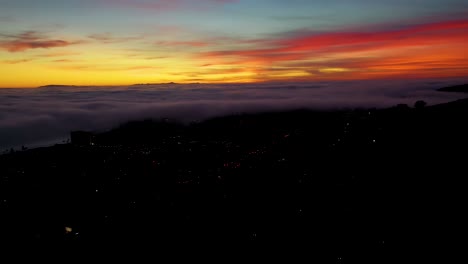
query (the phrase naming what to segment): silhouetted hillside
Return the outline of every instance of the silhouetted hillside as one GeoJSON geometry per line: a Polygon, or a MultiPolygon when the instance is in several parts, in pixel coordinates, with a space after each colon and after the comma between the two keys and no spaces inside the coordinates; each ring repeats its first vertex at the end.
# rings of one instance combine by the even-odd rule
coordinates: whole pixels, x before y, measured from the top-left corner
{"type": "Polygon", "coordinates": [[[390,254],[396,258],[406,250],[419,253],[453,245],[452,237],[464,223],[464,206],[466,159],[468,144],[468,99],[447,104],[414,108],[403,105],[381,110],[363,109],[335,112],[299,111],[236,115],[185,125],[165,120],[131,122],[103,134],[76,133],[77,140],[71,144],[12,153],[0,157],[2,172],[0,190],[0,208],[2,212],[1,239],[8,242],[49,241],[68,243],[94,243],[100,245],[160,244],[177,249],[194,247],[202,242],[222,246],[234,243],[258,249],[264,246],[280,247],[291,246],[301,249],[299,255],[325,263],[335,263],[340,257],[350,263],[393,263],[390,254]]]}
{"type": "Polygon", "coordinates": [[[460,85],[448,87],[443,88],[439,89],[438,90],[438,91],[445,92],[453,92],[464,93],[468,93],[468,84],[463,84],[465,85],[460,85]]]}

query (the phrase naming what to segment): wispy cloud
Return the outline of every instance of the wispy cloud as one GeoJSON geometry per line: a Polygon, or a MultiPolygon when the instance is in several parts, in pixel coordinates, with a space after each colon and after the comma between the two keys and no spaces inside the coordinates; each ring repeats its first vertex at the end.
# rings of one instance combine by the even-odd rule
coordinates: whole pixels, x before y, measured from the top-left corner
{"type": "Polygon", "coordinates": [[[56,52],[58,51],[54,52],[53,52],[37,55],[37,57],[46,58],[62,57],[75,56],[81,55],[81,53],[80,52],[70,51],[56,52]]]}
{"type": "Polygon", "coordinates": [[[197,1],[187,0],[130,0],[99,0],[100,3],[111,7],[138,8],[145,9],[155,11],[159,10],[161,11],[165,11],[185,9],[200,10],[211,7],[215,4],[219,5],[223,5],[238,2],[238,0],[199,0],[197,1]]]}
{"type": "Polygon", "coordinates": [[[148,60],[160,60],[170,58],[169,56],[155,56],[153,57],[146,57],[143,59],[148,60]]]}
{"type": "Polygon", "coordinates": [[[120,72],[139,71],[143,71],[160,70],[160,67],[144,65],[138,66],[133,66],[111,65],[98,65],[91,63],[87,62],[83,62],[79,60],[63,60],[58,60],[52,61],[57,63],[60,66],[54,65],[49,68],[54,69],[72,71],[95,72],[120,72]],[[64,63],[60,65],[59,63],[64,63]]]}
{"type": "Polygon", "coordinates": [[[264,43],[272,43],[274,47],[258,49],[232,50],[209,52],[204,55],[209,56],[233,56],[257,58],[268,60],[289,60],[293,58],[301,59],[317,52],[325,53],[342,52],[365,51],[387,48],[393,48],[434,44],[447,43],[453,43],[453,41],[463,41],[468,39],[468,20],[462,20],[440,23],[429,24],[393,31],[369,32],[335,32],[291,37],[287,35],[285,39],[267,40],[263,40],[264,43]]]}
{"type": "MultiPolygon", "coordinates": [[[[201,58],[207,61],[217,61],[217,63],[255,65],[266,69],[274,66],[282,66],[285,70],[294,70],[312,73],[339,73],[356,71],[360,72],[391,71],[396,72],[406,70],[427,70],[438,65],[452,65],[456,68],[464,68],[468,70],[468,56],[463,47],[468,41],[468,20],[459,20],[435,23],[428,23],[391,30],[371,31],[365,30],[317,33],[302,32],[286,33],[281,37],[256,41],[263,43],[262,48],[254,47],[201,53],[201,58]],[[303,67],[294,67],[294,63],[302,63],[303,67]],[[407,66],[412,62],[421,62],[420,64],[414,63],[411,67],[407,66]],[[431,64],[422,64],[430,60],[431,64]],[[424,48],[424,52],[419,51],[424,48]]],[[[461,72],[453,72],[459,75],[461,72]]]]}
{"type": "Polygon", "coordinates": [[[57,59],[59,60],[54,60],[51,62],[60,63],[66,63],[79,62],[78,60],[62,59],[57,59]]]}
{"type": "Polygon", "coordinates": [[[73,45],[80,43],[80,41],[71,41],[59,39],[50,38],[41,34],[40,32],[34,31],[26,31],[26,32],[14,35],[0,34],[0,47],[10,52],[18,52],[25,51],[31,49],[44,49],[62,47],[73,45]]]}
{"type": "Polygon", "coordinates": [[[6,60],[2,61],[3,63],[8,64],[15,64],[26,63],[32,61],[32,59],[18,59],[16,60],[6,60]]]}
{"type": "Polygon", "coordinates": [[[119,37],[114,35],[114,34],[107,32],[106,33],[92,34],[87,37],[89,38],[99,42],[107,44],[110,43],[118,43],[130,41],[140,40],[144,39],[144,36],[139,36],[123,37],[119,37]]]}
{"type": "Polygon", "coordinates": [[[158,46],[172,47],[177,46],[198,47],[204,47],[209,45],[209,43],[208,42],[200,41],[159,41],[155,43],[158,46]]]}

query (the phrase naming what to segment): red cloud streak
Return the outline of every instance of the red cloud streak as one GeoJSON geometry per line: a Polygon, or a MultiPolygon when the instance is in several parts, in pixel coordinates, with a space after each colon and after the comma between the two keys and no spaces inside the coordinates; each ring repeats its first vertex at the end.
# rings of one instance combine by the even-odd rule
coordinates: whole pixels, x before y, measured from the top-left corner
{"type": "Polygon", "coordinates": [[[49,39],[40,35],[38,32],[30,31],[18,35],[2,35],[3,39],[4,40],[0,39],[0,48],[5,49],[10,52],[19,52],[31,49],[63,47],[76,44],[79,42],[72,42],[64,40],[56,39],[49,39]]]}
{"type": "MultiPolygon", "coordinates": [[[[263,49],[246,49],[218,51],[202,53],[201,57],[207,60],[222,60],[229,64],[262,65],[266,68],[273,66],[282,66],[286,70],[302,70],[308,72],[314,68],[326,67],[345,68],[350,70],[355,74],[372,71],[372,75],[382,74],[386,71],[394,73],[401,71],[431,71],[437,69],[446,72],[451,70],[458,75],[464,70],[468,69],[468,54],[465,49],[468,42],[468,20],[457,20],[444,22],[423,24],[402,29],[371,32],[362,31],[348,32],[332,32],[320,34],[305,34],[298,36],[264,40],[263,43],[272,43],[263,49]],[[290,66],[302,62],[311,62],[302,67],[290,66]],[[312,63],[318,60],[323,60],[319,63],[312,63]]],[[[344,76],[351,73],[340,73],[344,76]]]]}
{"type": "Polygon", "coordinates": [[[24,51],[29,49],[44,48],[63,47],[68,46],[73,44],[71,43],[66,41],[60,40],[46,40],[42,41],[13,41],[0,43],[0,47],[5,49],[11,52],[17,52],[24,51]]]}

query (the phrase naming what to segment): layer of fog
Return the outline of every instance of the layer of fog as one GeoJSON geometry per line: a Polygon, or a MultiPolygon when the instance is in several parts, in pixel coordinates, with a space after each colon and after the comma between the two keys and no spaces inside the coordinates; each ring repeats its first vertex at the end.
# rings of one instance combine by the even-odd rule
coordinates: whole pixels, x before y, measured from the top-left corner
{"type": "Polygon", "coordinates": [[[416,100],[424,100],[430,104],[437,104],[466,97],[462,94],[436,92],[435,89],[446,86],[463,83],[460,79],[445,80],[403,81],[364,81],[273,84],[242,84],[210,85],[202,84],[180,85],[153,85],[118,87],[57,87],[34,89],[0,89],[0,150],[23,145],[28,147],[54,143],[67,138],[71,130],[85,130],[100,131],[112,128],[126,121],[150,118],[168,118],[186,122],[230,114],[296,109],[300,108],[323,109],[362,108],[373,107],[380,108],[403,104],[413,105],[416,100]]]}

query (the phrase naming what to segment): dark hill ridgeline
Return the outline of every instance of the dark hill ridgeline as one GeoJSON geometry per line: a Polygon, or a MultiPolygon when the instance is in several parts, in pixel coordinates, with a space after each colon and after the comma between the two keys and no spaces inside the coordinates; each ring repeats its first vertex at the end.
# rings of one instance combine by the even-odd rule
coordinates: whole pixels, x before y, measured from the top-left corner
{"type": "Polygon", "coordinates": [[[468,93],[468,84],[462,84],[464,85],[459,85],[438,89],[438,91],[445,92],[453,92],[464,93],[468,93]]]}

